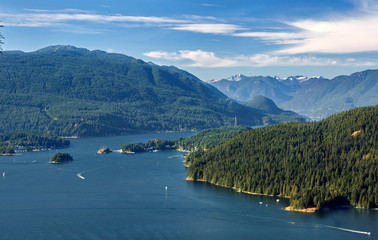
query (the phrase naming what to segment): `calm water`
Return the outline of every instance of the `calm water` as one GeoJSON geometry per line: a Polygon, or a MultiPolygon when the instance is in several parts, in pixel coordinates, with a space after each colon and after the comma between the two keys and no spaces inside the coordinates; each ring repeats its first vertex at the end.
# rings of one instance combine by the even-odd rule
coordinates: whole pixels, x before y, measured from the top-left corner
{"type": "Polygon", "coordinates": [[[245,195],[226,189],[203,183],[185,182],[185,170],[179,153],[174,151],[128,155],[114,153],[99,156],[96,152],[100,146],[108,146],[114,149],[119,149],[122,143],[144,141],[157,137],[164,138],[174,138],[180,136],[188,136],[192,133],[164,133],[116,137],[77,139],[71,140],[71,148],[63,150],[71,153],[76,160],[71,163],[54,165],[46,163],[55,152],[38,152],[26,153],[20,156],[0,157],[0,173],[5,172],[5,177],[0,176],[0,239],[110,239],[275,239],[343,239],[378,239],[378,211],[359,210],[355,209],[335,211],[319,214],[308,214],[287,212],[281,209],[289,203],[284,198],[277,202],[275,198],[245,195]],[[371,232],[370,236],[348,230],[367,232],[371,232]]]}

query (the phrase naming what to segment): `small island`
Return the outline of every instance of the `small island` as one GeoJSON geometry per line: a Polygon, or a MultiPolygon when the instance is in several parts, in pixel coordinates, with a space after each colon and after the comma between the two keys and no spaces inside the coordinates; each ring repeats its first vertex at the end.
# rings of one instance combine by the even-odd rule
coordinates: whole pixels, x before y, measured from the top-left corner
{"type": "Polygon", "coordinates": [[[50,160],[49,163],[54,163],[52,164],[59,163],[69,162],[73,160],[73,158],[70,154],[66,153],[65,153],[57,152],[59,153],[55,153],[50,160]]]}
{"type": "Polygon", "coordinates": [[[107,154],[113,152],[109,147],[102,147],[96,152],[99,154],[107,154]]]}

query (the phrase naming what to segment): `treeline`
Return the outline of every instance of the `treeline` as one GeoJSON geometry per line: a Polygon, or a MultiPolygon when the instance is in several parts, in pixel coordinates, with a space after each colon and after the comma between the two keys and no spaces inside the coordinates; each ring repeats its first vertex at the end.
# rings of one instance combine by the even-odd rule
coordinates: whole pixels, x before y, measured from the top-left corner
{"type": "Polygon", "coordinates": [[[249,128],[245,126],[240,126],[232,127],[223,127],[204,130],[195,134],[188,138],[182,138],[170,140],[156,139],[150,140],[145,143],[139,143],[125,144],[121,146],[122,152],[141,152],[168,150],[179,149],[189,151],[200,150],[206,150],[212,148],[241,133],[249,129],[249,128]]]}
{"type": "Polygon", "coordinates": [[[351,205],[357,207],[370,208],[378,206],[378,106],[358,108],[332,116],[320,122],[306,123],[287,123],[258,129],[254,129],[238,135],[225,143],[208,151],[197,152],[189,155],[187,159],[189,167],[186,174],[190,178],[204,180],[208,182],[244,191],[262,194],[281,196],[289,196],[291,200],[291,206],[297,209],[313,207],[319,208],[330,207],[339,207],[345,205],[351,205]]]}
{"type": "Polygon", "coordinates": [[[190,137],[186,138],[177,139],[176,142],[177,147],[188,151],[203,150],[207,150],[212,148],[223,143],[227,140],[241,133],[250,129],[250,128],[245,126],[239,125],[241,126],[226,126],[218,128],[207,129],[197,133],[190,137]]]}
{"type": "Polygon", "coordinates": [[[66,139],[60,137],[45,133],[30,131],[11,131],[13,132],[0,133],[0,154],[10,154],[14,153],[18,151],[25,151],[40,150],[56,148],[67,148],[70,144],[70,140],[66,139]]]}
{"type": "Polygon", "coordinates": [[[125,144],[121,146],[121,149],[123,153],[132,153],[149,152],[156,151],[169,150],[176,149],[175,146],[176,142],[173,140],[164,140],[159,138],[155,138],[157,139],[150,140],[145,143],[139,142],[140,143],[125,144]]]}

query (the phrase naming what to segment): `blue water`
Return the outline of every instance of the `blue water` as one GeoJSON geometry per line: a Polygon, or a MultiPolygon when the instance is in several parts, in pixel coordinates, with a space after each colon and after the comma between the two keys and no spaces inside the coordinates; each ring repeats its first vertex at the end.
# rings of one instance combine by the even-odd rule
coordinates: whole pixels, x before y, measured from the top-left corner
{"type": "Polygon", "coordinates": [[[193,133],[162,133],[113,137],[72,139],[70,148],[63,150],[74,156],[74,162],[63,164],[52,164],[46,163],[56,151],[24,153],[18,156],[0,156],[0,173],[5,172],[5,176],[0,175],[0,239],[121,239],[275,239],[338,239],[342,240],[357,239],[378,239],[378,211],[356,209],[332,211],[319,214],[311,214],[288,212],[282,209],[289,204],[285,198],[277,202],[276,198],[241,194],[231,190],[204,183],[185,182],[186,173],[180,153],[175,151],[135,154],[131,155],[115,153],[100,156],[95,152],[102,146],[108,146],[113,149],[119,149],[121,144],[148,140],[156,137],[165,138],[175,138],[181,136],[188,136],[193,133]],[[361,233],[347,231],[371,232],[371,236],[361,233]]]}

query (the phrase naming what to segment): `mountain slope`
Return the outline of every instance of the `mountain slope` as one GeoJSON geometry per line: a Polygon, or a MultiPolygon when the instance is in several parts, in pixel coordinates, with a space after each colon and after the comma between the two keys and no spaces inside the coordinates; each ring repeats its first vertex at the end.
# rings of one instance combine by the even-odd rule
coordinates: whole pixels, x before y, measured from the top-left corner
{"type": "Polygon", "coordinates": [[[257,95],[251,100],[247,102],[242,103],[243,105],[259,110],[263,114],[268,115],[262,119],[264,119],[264,124],[268,125],[269,124],[273,124],[286,121],[299,122],[305,121],[305,118],[292,111],[286,111],[277,107],[277,105],[270,99],[260,95],[257,95]]]}
{"type": "Polygon", "coordinates": [[[241,124],[254,125],[262,123],[262,118],[266,116],[258,110],[243,106],[228,98],[212,86],[203,82],[188,72],[172,67],[154,65],[120,54],[111,54],[98,50],[92,51],[71,46],[53,46],[29,53],[17,51],[9,52],[5,51],[0,57],[0,131],[4,131],[16,129],[30,129],[44,131],[62,135],[77,135],[82,136],[119,134],[144,131],[198,129],[228,125],[232,123],[236,115],[241,124]]]}
{"type": "Polygon", "coordinates": [[[334,115],[319,122],[303,123],[292,123],[280,124],[264,128],[250,130],[239,135],[217,147],[201,154],[189,155],[187,159],[189,167],[187,173],[189,179],[201,180],[243,191],[269,195],[289,196],[291,200],[291,206],[295,208],[324,207],[333,207],[350,204],[357,207],[369,208],[378,206],[378,106],[357,108],[334,115]]]}
{"type": "Polygon", "coordinates": [[[245,103],[244,105],[257,109],[262,110],[260,111],[268,112],[272,114],[278,114],[285,111],[277,107],[277,105],[270,99],[260,95],[257,95],[251,100],[245,103]]]}
{"type": "Polygon", "coordinates": [[[292,98],[289,93],[293,92],[296,88],[278,80],[277,78],[268,76],[266,77],[262,76],[250,77],[238,74],[227,79],[213,80],[209,82],[219,90],[229,97],[237,100],[243,102],[250,101],[254,96],[261,95],[271,99],[277,103],[290,100],[292,98]]]}
{"type": "Polygon", "coordinates": [[[285,79],[280,79],[276,77],[246,77],[239,74],[239,81],[234,81],[233,78],[209,81],[210,83],[231,98],[241,101],[249,101],[255,96],[262,95],[271,99],[282,108],[291,110],[310,117],[323,117],[328,115],[355,107],[366,106],[378,104],[378,70],[366,70],[366,71],[355,73],[349,76],[340,76],[336,77],[331,80],[320,77],[305,77],[301,76],[289,77],[285,79]]]}

